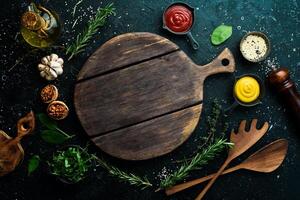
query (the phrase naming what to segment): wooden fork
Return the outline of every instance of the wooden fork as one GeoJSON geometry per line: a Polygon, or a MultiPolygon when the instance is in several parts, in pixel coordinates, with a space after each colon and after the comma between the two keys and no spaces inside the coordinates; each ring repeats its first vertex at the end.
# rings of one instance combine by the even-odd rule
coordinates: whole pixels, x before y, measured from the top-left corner
{"type": "Polygon", "coordinates": [[[239,156],[249,149],[252,146],[266,133],[269,127],[269,125],[266,121],[260,130],[256,128],[257,124],[257,119],[253,119],[250,126],[250,130],[246,132],[246,120],[243,120],[240,124],[238,131],[238,133],[235,133],[233,129],[230,136],[230,141],[235,144],[234,145],[229,151],[227,159],[218,171],[214,177],[207,185],[203,190],[196,198],[195,200],[201,200],[216,180],[222,173],[231,161],[239,156]]]}

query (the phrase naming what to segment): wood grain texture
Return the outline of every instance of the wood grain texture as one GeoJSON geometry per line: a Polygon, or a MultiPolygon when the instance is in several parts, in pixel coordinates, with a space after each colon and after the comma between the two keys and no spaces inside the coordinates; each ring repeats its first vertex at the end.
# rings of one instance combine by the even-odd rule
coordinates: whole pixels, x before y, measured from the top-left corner
{"type": "MultiPolygon", "coordinates": [[[[203,84],[206,77],[215,73],[228,72],[233,72],[235,68],[234,58],[227,48],[212,62],[204,66],[197,65],[182,51],[172,42],[160,36],[148,33],[132,33],[116,37],[104,44],[86,63],[82,69],[75,87],[74,102],[78,117],[87,134],[92,138],[99,147],[108,153],[117,157],[131,160],[146,159],[165,154],[180,145],[192,132],[190,128],[186,128],[189,132],[183,132],[183,125],[188,126],[186,121],[175,120],[173,114],[201,104],[203,97],[203,84]],[[168,130],[171,132],[166,132],[166,123],[171,121],[178,124],[178,128],[168,130]],[[124,149],[129,149],[133,146],[143,147],[144,150],[137,148],[138,154],[124,149]],[[138,137],[132,141],[126,135],[138,137]],[[157,124],[151,123],[147,123],[155,119],[157,124]],[[138,131],[133,127],[144,127],[138,131]],[[162,124],[156,119],[165,120],[162,124]],[[137,133],[145,131],[145,135],[137,133]],[[111,141],[117,139],[116,134],[120,141],[111,141]],[[224,67],[224,58],[227,62],[224,67]],[[156,133],[164,133],[164,136],[156,133]],[[150,142],[149,138],[155,142],[150,142]]],[[[200,116],[196,111],[195,116],[200,116]]]]}
{"type": "Polygon", "coordinates": [[[230,142],[234,144],[234,146],[233,147],[229,149],[228,157],[227,158],[221,167],[215,175],[201,192],[195,199],[196,200],[202,200],[205,195],[216,180],[222,173],[232,160],[236,158],[245,152],[261,139],[268,130],[269,126],[269,125],[266,121],[264,124],[260,129],[257,129],[257,119],[253,119],[251,123],[249,131],[246,130],[246,125],[247,121],[245,120],[244,119],[241,123],[236,134],[233,129],[230,135],[230,142]]]}
{"type": "Polygon", "coordinates": [[[197,77],[196,68],[192,65],[190,60],[186,57],[184,53],[180,51],[152,60],[121,70],[83,82],[77,84],[75,96],[82,97],[75,102],[79,116],[84,116],[81,122],[90,136],[96,135],[110,131],[139,122],[192,105],[199,103],[202,99],[203,84],[197,77]],[[97,117],[94,115],[100,113],[97,117]]]}
{"type": "MultiPolygon", "coordinates": [[[[265,146],[254,153],[241,163],[222,172],[222,175],[230,173],[238,170],[243,169],[259,172],[268,173],[272,172],[278,168],[282,163],[287,154],[288,146],[288,141],[284,139],[279,139],[265,146]]],[[[165,190],[166,195],[171,195],[199,184],[208,180],[212,179],[216,174],[210,174],[210,175],[190,181],[174,186],[165,190]]]]}
{"type": "Polygon", "coordinates": [[[164,154],[173,150],[174,146],[178,146],[184,142],[188,138],[195,128],[198,122],[202,108],[202,104],[200,104],[171,114],[156,118],[155,119],[126,128],[98,137],[92,139],[93,142],[104,151],[115,157],[128,160],[144,160],[162,155],[162,148],[164,154]]]}
{"type": "Polygon", "coordinates": [[[84,68],[79,72],[78,80],[104,73],[111,70],[115,70],[122,67],[138,62],[174,51],[180,49],[177,45],[171,42],[167,39],[158,35],[149,33],[137,32],[139,33],[131,33],[123,34],[119,36],[115,37],[108,41],[92,54],[85,64],[85,66],[93,65],[98,67],[89,68],[84,68]]]}

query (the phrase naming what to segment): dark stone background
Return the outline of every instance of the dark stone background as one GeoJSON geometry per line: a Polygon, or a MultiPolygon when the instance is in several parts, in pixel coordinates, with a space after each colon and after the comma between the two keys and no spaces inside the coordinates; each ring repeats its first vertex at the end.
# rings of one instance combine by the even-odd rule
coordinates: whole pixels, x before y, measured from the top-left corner
{"type": "MultiPolygon", "coordinates": [[[[230,48],[236,57],[237,69],[234,75],[224,74],[213,76],[206,81],[205,88],[204,110],[202,114],[202,120],[190,139],[182,146],[170,154],[159,158],[140,162],[131,162],[121,161],[104,155],[106,159],[122,169],[142,175],[146,175],[155,184],[159,183],[157,174],[165,167],[169,170],[175,170],[177,165],[174,161],[190,156],[199,144],[199,138],[205,136],[205,120],[211,106],[212,99],[219,98],[224,108],[230,105],[233,101],[231,92],[235,76],[247,73],[254,73],[265,79],[268,70],[267,66],[272,64],[287,66],[291,70],[293,79],[296,83],[300,82],[299,60],[300,42],[299,21],[300,23],[299,0],[289,0],[285,1],[277,0],[229,0],[200,1],[196,0],[184,1],[195,7],[196,15],[196,22],[192,31],[202,47],[197,51],[192,51],[184,37],[178,37],[168,33],[161,28],[162,11],[173,1],[169,0],[120,0],[114,2],[117,9],[117,15],[110,18],[107,24],[100,32],[85,53],[66,63],[64,74],[55,83],[61,92],[61,99],[67,102],[71,109],[71,115],[59,124],[63,130],[78,136],[68,143],[84,145],[88,142],[87,138],[78,121],[72,104],[74,83],[78,72],[86,59],[96,48],[112,37],[126,32],[141,31],[147,31],[157,33],[170,39],[179,45],[196,63],[203,64],[207,63],[226,47],[230,48]],[[241,38],[247,31],[264,31],[270,38],[272,45],[272,52],[267,61],[257,64],[247,63],[241,56],[238,50],[238,45],[241,38]],[[234,30],[231,38],[221,46],[215,47],[210,44],[210,35],[213,29],[221,23],[232,25],[234,30]]],[[[34,134],[24,139],[22,143],[26,152],[25,160],[14,172],[0,179],[0,200],[41,200],[72,199],[77,200],[90,199],[119,200],[174,199],[193,199],[202,187],[202,185],[169,198],[162,193],[154,193],[152,189],[143,191],[132,186],[118,182],[100,168],[94,170],[88,178],[76,185],[65,185],[48,174],[45,162],[59,146],[50,145],[43,142],[39,136],[40,126],[34,134]],[[28,158],[35,154],[39,154],[44,162],[38,171],[27,177],[27,168],[28,158]]],[[[266,95],[261,105],[251,108],[237,108],[227,120],[232,128],[237,127],[238,122],[244,119],[258,118],[262,121],[269,121],[272,127],[268,134],[249,152],[251,152],[278,138],[285,138],[289,140],[289,149],[287,157],[282,166],[274,172],[269,174],[263,174],[246,171],[241,171],[219,178],[207,195],[207,199],[267,199],[278,200],[299,198],[300,162],[300,139],[294,123],[274,93],[267,88],[266,95]]],[[[14,0],[8,1],[1,0],[0,17],[0,127],[11,135],[15,135],[16,129],[16,121],[23,115],[32,109],[37,113],[45,111],[45,107],[39,100],[39,90],[48,83],[39,77],[38,71],[36,66],[42,56],[47,55],[48,51],[34,51],[26,45],[18,33],[19,29],[19,19],[26,2],[14,0]],[[19,65],[11,69],[18,58],[28,55],[19,65]]],[[[78,0],[49,0],[47,5],[53,8],[61,17],[64,27],[63,34],[57,44],[63,45],[71,41],[77,33],[81,32],[89,18],[97,8],[110,2],[106,1],[83,0],[75,17],[70,16],[72,9],[78,0]],[[73,30],[72,25],[78,17],[78,23],[73,30]]],[[[219,158],[201,170],[192,173],[190,179],[206,175],[215,171],[226,157],[225,152],[219,158]]],[[[92,146],[90,152],[104,154],[92,146]]],[[[62,51],[54,51],[65,58],[62,51]]]]}

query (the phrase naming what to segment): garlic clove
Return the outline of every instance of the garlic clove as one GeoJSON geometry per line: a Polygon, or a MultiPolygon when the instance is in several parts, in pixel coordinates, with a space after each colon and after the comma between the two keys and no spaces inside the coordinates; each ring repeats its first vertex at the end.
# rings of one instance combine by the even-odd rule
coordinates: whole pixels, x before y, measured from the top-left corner
{"type": "Polygon", "coordinates": [[[54,68],[55,72],[56,70],[57,75],[61,75],[63,72],[63,68],[61,67],[57,67],[59,68],[54,68]]]}
{"type": "Polygon", "coordinates": [[[57,54],[51,54],[50,57],[50,61],[57,61],[59,57],[58,56],[57,54]]]}
{"type": "Polygon", "coordinates": [[[41,71],[40,74],[41,77],[45,78],[45,77],[49,75],[44,71],[41,71]]]}
{"type": "Polygon", "coordinates": [[[61,67],[61,64],[57,62],[53,61],[50,61],[49,65],[52,69],[53,68],[61,67]]]}
{"type": "Polygon", "coordinates": [[[51,77],[57,78],[58,76],[55,70],[51,69],[49,71],[49,75],[53,76],[51,77]]]}
{"type": "Polygon", "coordinates": [[[41,63],[45,65],[47,65],[49,61],[48,60],[46,57],[44,57],[41,59],[41,63]]]}
{"type": "Polygon", "coordinates": [[[41,72],[43,70],[48,66],[43,65],[45,64],[40,64],[39,63],[38,68],[41,72]]]}
{"type": "Polygon", "coordinates": [[[58,63],[63,67],[64,62],[62,58],[59,58],[55,61],[58,63]]]}

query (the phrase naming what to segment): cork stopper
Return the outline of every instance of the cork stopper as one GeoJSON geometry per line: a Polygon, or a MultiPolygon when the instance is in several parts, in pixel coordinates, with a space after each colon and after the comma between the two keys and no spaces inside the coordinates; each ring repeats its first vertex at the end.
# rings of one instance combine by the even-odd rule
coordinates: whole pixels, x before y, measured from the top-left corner
{"type": "Polygon", "coordinates": [[[21,18],[21,24],[26,28],[30,30],[37,30],[41,29],[43,25],[43,21],[40,16],[36,13],[31,11],[28,11],[24,13],[21,18]]]}

